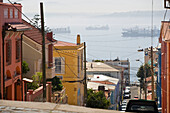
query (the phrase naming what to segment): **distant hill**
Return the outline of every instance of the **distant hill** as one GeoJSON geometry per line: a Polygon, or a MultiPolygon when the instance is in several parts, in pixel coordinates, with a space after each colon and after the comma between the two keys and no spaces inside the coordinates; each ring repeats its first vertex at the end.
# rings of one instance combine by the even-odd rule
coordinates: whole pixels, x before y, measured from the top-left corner
{"type": "MultiPolygon", "coordinates": [[[[100,15],[102,18],[102,16],[105,17],[151,17],[152,12],[150,11],[133,11],[129,12],[120,12],[104,15],[100,15]]],[[[159,11],[153,11],[153,16],[156,17],[162,17],[163,18],[165,11],[163,10],[159,11]]],[[[167,17],[170,16],[170,13],[167,12],[167,17]]]]}

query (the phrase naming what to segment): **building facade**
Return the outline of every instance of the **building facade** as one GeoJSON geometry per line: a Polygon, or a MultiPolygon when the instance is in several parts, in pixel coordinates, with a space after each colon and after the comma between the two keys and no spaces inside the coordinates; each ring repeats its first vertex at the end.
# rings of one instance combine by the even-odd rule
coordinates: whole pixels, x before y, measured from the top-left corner
{"type": "Polygon", "coordinates": [[[169,113],[170,111],[170,81],[169,83],[170,79],[170,70],[169,66],[170,68],[170,62],[169,64],[170,58],[170,50],[169,52],[170,48],[170,31],[169,26],[170,22],[168,21],[162,21],[161,31],[159,41],[161,44],[161,80],[162,96],[162,113],[169,113]]]}
{"type": "Polygon", "coordinates": [[[118,58],[114,60],[103,60],[101,61],[105,61],[103,62],[111,66],[118,66],[123,67],[123,77],[122,77],[124,80],[124,84],[126,85],[130,85],[130,64],[129,59],[125,60],[119,60],[119,58],[118,58]]]}
{"type": "MultiPolygon", "coordinates": [[[[22,75],[27,78],[32,79],[32,76],[38,72],[42,72],[42,34],[40,30],[34,26],[24,20],[22,20],[24,24],[32,28],[30,29],[32,30],[26,31],[24,32],[23,37],[22,46],[23,44],[23,60],[27,62],[30,69],[31,70],[26,73],[27,74],[22,75]]],[[[46,77],[47,79],[52,78],[55,76],[55,69],[53,57],[53,46],[57,41],[53,39],[53,34],[54,33],[50,32],[46,34],[45,39],[45,48],[46,56],[45,54],[46,60],[46,77]]]]}
{"type": "Polygon", "coordinates": [[[119,79],[110,77],[103,75],[99,74],[101,75],[94,75],[87,79],[89,79],[89,80],[87,84],[87,88],[89,89],[93,89],[95,91],[99,91],[100,89],[100,87],[104,87],[104,91],[106,99],[110,100],[111,105],[110,105],[109,109],[118,110],[119,108],[117,107],[121,104],[119,104],[121,96],[120,97],[119,88],[119,79]]]}
{"type": "Polygon", "coordinates": [[[83,82],[84,82],[83,59],[83,54],[84,44],[82,43],[80,43],[80,35],[77,35],[77,44],[60,41],[57,41],[57,44],[54,45],[53,51],[53,55],[55,62],[55,75],[59,77],[62,81],[63,86],[66,88],[66,93],[68,97],[68,104],[74,105],[78,105],[82,106],[84,103],[84,86],[83,82]]]}
{"type": "Polygon", "coordinates": [[[1,99],[14,100],[24,100],[24,82],[22,79],[22,41],[23,31],[29,30],[30,28],[22,23],[22,19],[20,11],[22,12],[22,5],[20,4],[14,4],[12,5],[7,3],[3,3],[3,0],[1,0],[0,3],[0,15],[1,13],[0,20],[0,85],[1,83],[0,92],[0,97],[1,99]]]}

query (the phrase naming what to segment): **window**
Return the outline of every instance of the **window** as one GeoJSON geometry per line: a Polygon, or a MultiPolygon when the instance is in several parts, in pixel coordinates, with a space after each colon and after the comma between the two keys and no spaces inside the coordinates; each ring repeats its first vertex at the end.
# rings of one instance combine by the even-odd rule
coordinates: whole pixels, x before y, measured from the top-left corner
{"type": "Polygon", "coordinates": [[[80,69],[80,58],[78,54],[78,66],[77,64],[78,68],[77,66],[78,70],[78,75],[79,77],[80,69]]]}
{"type": "Polygon", "coordinates": [[[16,41],[16,60],[20,60],[20,57],[21,53],[20,55],[21,51],[21,41],[22,40],[18,39],[16,41]]]}
{"type": "Polygon", "coordinates": [[[6,62],[8,66],[11,62],[11,40],[7,40],[6,45],[6,62]]]}
{"type": "Polygon", "coordinates": [[[65,58],[63,57],[55,57],[55,73],[58,74],[64,74],[65,72],[65,58]]]}
{"type": "Polygon", "coordinates": [[[4,9],[4,18],[8,18],[8,9],[4,9]]]}
{"type": "Polygon", "coordinates": [[[83,54],[81,54],[81,70],[83,70],[83,54]]]}
{"type": "Polygon", "coordinates": [[[13,9],[10,9],[10,18],[13,18],[13,9]]]}
{"type": "Polygon", "coordinates": [[[15,9],[15,18],[18,18],[18,11],[19,10],[15,9]]]}

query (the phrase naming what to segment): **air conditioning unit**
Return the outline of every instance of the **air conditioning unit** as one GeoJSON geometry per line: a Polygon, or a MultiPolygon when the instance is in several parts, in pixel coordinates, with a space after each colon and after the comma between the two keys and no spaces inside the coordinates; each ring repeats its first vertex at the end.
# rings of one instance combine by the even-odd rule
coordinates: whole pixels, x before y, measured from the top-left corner
{"type": "Polygon", "coordinates": [[[170,9],[170,0],[164,0],[164,8],[170,9]]]}

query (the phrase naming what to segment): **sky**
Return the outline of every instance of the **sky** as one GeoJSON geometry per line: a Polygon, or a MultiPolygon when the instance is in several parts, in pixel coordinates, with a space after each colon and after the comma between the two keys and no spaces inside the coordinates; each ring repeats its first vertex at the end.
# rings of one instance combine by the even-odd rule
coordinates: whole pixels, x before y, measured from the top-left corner
{"type": "MultiPolygon", "coordinates": [[[[10,0],[13,2],[17,2],[22,4],[23,6],[23,12],[26,13],[39,13],[40,2],[43,2],[44,4],[44,9],[46,13],[110,13],[119,12],[138,11],[147,11],[151,10],[152,2],[152,0],[10,0]]],[[[163,10],[163,0],[153,0],[154,8],[154,10],[163,10]]],[[[4,2],[8,2],[8,0],[4,0],[4,2]]]]}

